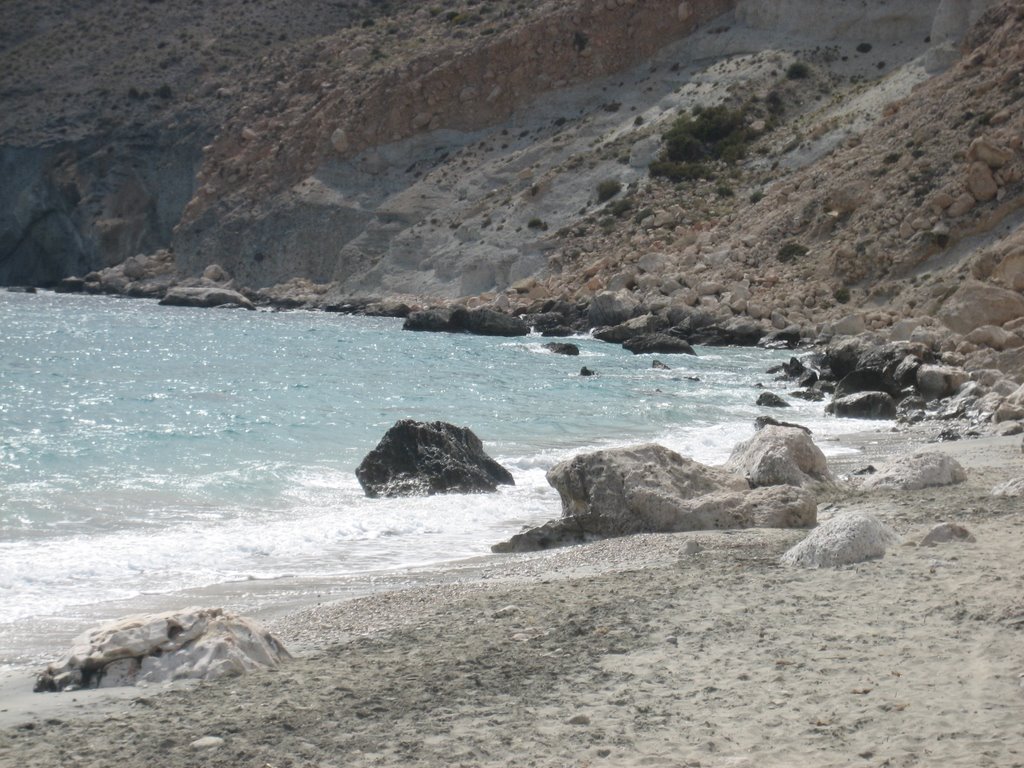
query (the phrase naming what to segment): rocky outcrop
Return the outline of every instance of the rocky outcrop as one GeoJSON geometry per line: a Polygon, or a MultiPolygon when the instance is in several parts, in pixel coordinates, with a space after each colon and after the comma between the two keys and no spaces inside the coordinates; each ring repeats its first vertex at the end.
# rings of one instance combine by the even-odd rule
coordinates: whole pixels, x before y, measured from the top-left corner
{"type": "Polygon", "coordinates": [[[580,350],[578,346],[574,344],[565,342],[550,342],[543,345],[543,346],[554,354],[566,356],[579,356],[580,350]]]}
{"type": "Polygon", "coordinates": [[[821,524],[802,541],[782,555],[781,562],[786,565],[807,568],[839,567],[883,557],[887,548],[899,542],[899,537],[893,530],[872,515],[846,511],[821,524]]]}
{"type": "Polygon", "coordinates": [[[815,444],[807,432],[801,428],[768,425],[760,429],[749,439],[737,445],[723,468],[728,471],[746,478],[751,487],[785,485],[802,486],[807,484],[833,481],[825,456],[815,444]]]}
{"type": "Polygon", "coordinates": [[[897,412],[897,403],[891,396],[884,392],[869,391],[838,398],[827,406],[827,411],[839,417],[864,419],[887,420],[896,418],[897,412]]]}
{"type": "Polygon", "coordinates": [[[654,333],[635,336],[622,344],[623,348],[636,355],[643,354],[680,354],[697,355],[691,345],[685,340],[664,333],[654,333]]]}
{"type": "Polygon", "coordinates": [[[808,490],[788,487],[760,488],[750,491],[746,481],[728,472],[705,466],[656,444],[649,444],[582,454],[555,466],[547,473],[548,481],[558,490],[562,503],[562,518],[524,532],[491,548],[496,552],[529,551],[642,532],[662,532],[755,527],[804,527],[815,524],[816,500],[808,490]]]}
{"type": "Polygon", "coordinates": [[[1009,290],[978,281],[974,280],[965,283],[945,302],[938,314],[938,319],[956,333],[967,334],[982,326],[1001,326],[1007,322],[1024,316],[1024,298],[1018,292],[1009,290]]]}
{"type": "Polygon", "coordinates": [[[240,293],[231,289],[216,287],[187,287],[182,286],[169,289],[160,301],[161,305],[174,306],[211,308],[218,307],[237,307],[252,310],[256,309],[251,301],[240,293]]]}
{"type": "Polygon", "coordinates": [[[35,688],[37,692],[60,691],[133,685],[138,682],[156,683],[181,679],[211,680],[227,676],[236,676],[258,669],[275,667],[291,657],[280,642],[253,620],[226,612],[219,608],[191,608],[184,611],[131,616],[107,623],[88,631],[76,638],[67,656],[46,668],[38,677],[35,688]]]}
{"type": "Polygon", "coordinates": [[[916,490],[932,487],[939,487],[964,482],[967,477],[965,470],[957,461],[947,454],[936,452],[919,452],[911,455],[894,458],[879,468],[877,472],[863,480],[863,487],[867,489],[885,489],[916,490]]]}
{"type": "Polygon", "coordinates": [[[495,491],[498,485],[514,485],[512,474],[484,453],[482,442],[470,429],[442,422],[421,422],[402,420],[391,427],[378,444],[362,461],[356,470],[356,477],[368,497],[386,497],[448,493],[474,493],[495,491]]]}
{"type": "Polygon", "coordinates": [[[470,310],[460,306],[448,308],[437,308],[413,312],[408,315],[403,325],[403,330],[460,333],[464,332],[479,335],[507,337],[526,336],[530,330],[529,325],[521,319],[487,308],[478,308],[470,310]]]}

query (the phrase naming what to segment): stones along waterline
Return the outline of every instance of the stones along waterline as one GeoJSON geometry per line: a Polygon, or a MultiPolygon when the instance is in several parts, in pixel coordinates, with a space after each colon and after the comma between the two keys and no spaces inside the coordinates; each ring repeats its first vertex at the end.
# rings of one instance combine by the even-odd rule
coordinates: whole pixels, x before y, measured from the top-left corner
{"type": "MultiPolygon", "coordinates": [[[[709,463],[723,462],[734,445],[754,431],[756,383],[780,387],[765,370],[790,355],[759,350],[700,348],[700,356],[679,356],[670,370],[651,368],[651,359],[593,339],[577,337],[578,358],[553,354],[539,335],[505,339],[462,335],[401,333],[400,321],[303,312],[279,313],[161,307],[154,302],[94,297],[0,293],[0,410],[4,415],[0,453],[0,660],[22,657],[17,638],[40,622],[69,635],[103,614],[108,601],[129,601],[134,612],[183,589],[250,580],[318,579],[485,554],[495,542],[558,515],[559,498],[543,477],[548,468],[582,450],[656,440],[685,455],[709,463]],[[480,438],[487,453],[512,472],[516,484],[483,496],[456,494],[437,498],[367,499],[353,471],[391,425],[406,418],[466,425],[480,438]],[[579,377],[581,363],[600,375],[579,377]]],[[[817,435],[852,427],[821,416],[821,403],[795,403],[786,418],[813,426],[817,435]]]]}

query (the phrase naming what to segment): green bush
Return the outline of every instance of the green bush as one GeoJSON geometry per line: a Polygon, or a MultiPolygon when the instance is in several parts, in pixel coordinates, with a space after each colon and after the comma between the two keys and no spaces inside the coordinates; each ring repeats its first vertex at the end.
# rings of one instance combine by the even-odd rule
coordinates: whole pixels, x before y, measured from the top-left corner
{"type": "Polygon", "coordinates": [[[608,208],[609,212],[615,216],[621,218],[634,207],[634,202],[631,198],[627,197],[614,201],[608,208]]]}
{"type": "Polygon", "coordinates": [[[785,263],[804,256],[808,253],[808,248],[794,241],[788,241],[781,245],[778,252],[777,257],[779,261],[785,263]]]}
{"type": "Polygon", "coordinates": [[[622,185],[618,180],[612,179],[608,179],[601,182],[597,186],[597,198],[599,203],[607,201],[616,195],[621,191],[622,185]]]}
{"type": "Polygon", "coordinates": [[[722,184],[716,188],[716,193],[721,197],[726,198],[730,198],[735,196],[734,190],[730,187],[726,185],[722,184]]]}
{"type": "Polygon", "coordinates": [[[763,190],[756,190],[750,194],[749,201],[752,204],[756,204],[765,197],[763,190]]]}
{"type": "Polygon", "coordinates": [[[663,137],[665,144],[663,160],[678,162],[693,162],[706,159],[721,159],[731,163],[743,157],[751,135],[746,123],[746,109],[734,109],[721,105],[694,111],[692,115],[682,114],[663,137]]]}
{"type": "Polygon", "coordinates": [[[796,61],[792,63],[788,68],[786,72],[786,77],[791,80],[795,80],[806,79],[810,77],[811,71],[809,65],[803,62],[796,61]]]}
{"type": "Polygon", "coordinates": [[[527,227],[531,229],[545,230],[549,227],[542,219],[535,217],[529,220],[527,227]]]}
{"type": "Polygon", "coordinates": [[[844,286],[836,289],[833,293],[833,298],[840,304],[845,304],[849,301],[851,297],[849,289],[844,286]]]}

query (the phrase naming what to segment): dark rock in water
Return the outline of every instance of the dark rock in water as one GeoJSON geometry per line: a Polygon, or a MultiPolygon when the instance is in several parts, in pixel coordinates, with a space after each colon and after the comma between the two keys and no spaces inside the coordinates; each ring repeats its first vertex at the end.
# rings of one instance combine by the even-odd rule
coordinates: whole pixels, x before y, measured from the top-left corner
{"type": "Polygon", "coordinates": [[[559,312],[544,312],[527,317],[526,320],[535,330],[543,335],[562,336],[570,335],[571,331],[564,315],[559,312]],[[566,333],[555,332],[565,328],[566,333]]]}
{"type": "Polygon", "coordinates": [[[860,476],[873,474],[877,472],[877,470],[874,466],[869,464],[864,467],[855,470],[850,474],[860,476]]]}
{"type": "Polygon", "coordinates": [[[565,337],[570,336],[574,333],[573,329],[567,326],[554,326],[543,329],[540,334],[544,337],[565,337]]]}
{"type": "Polygon", "coordinates": [[[253,303],[239,292],[221,287],[176,287],[168,290],[159,303],[162,305],[173,306],[202,307],[207,308],[229,306],[241,307],[250,310],[256,309],[253,303]]]}
{"type": "Polygon", "coordinates": [[[6,289],[7,292],[12,293],[16,293],[33,294],[37,293],[37,289],[33,286],[8,286],[6,289]]]}
{"type": "Polygon", "coordinates": [[[55,293],[80,293],[85,291],[85,285],[86,281],[80,277],[65,277],[54,288],[55,293]]]}
{"type": "Polygon", "coordinates": [[[461,329],[473,334],[491,336],[509,337],[524,336],[528,334],[530,329],[528,324],[519,318],[510,316],[497,311],[485,308],[479,308],[467,311],[457,307],[452,314],[452,322],[458,325],[461,329]]]}
{"type": "Polygon", "coordinates": [[[800,331],[798,327],[788,327],[785,329],[772,331],[767,333],[758,341],[757,346],[768,349],[792,349],[798,346],[800,342],[800,331]]]}
{"type": "Polygon", "coordinates": [[[652,363],[652,368],[659,370],[671,370],[671,368],[665,364],[658,360],[654,360],[652,363]]]}
{"type": "Polygon", "coordinates": [[[648,354],[652,353],[663,354],[684,354],[697,355],[692,347],[687,341],[662,333],[640,335],[627,341],[621,346],[634,354],[648,354]]]}
{"type": "Polygon", "coordinates": [[[803,388],[807,388],[811,387],[817,383],[819,378],[818,373],[812,370],[809,370],[798,378],[797,384],[803,388]]]}
{"type": "Polygon", "coordinates": [[[465,332],[480,335],[510,337],[528,335],[529,327],[522,319],[510,316],[497,311],[484,308],[469,310],[463,307],[455,307],[451,309],[437,308],[410,313],[403,324],[403,330],[452,333],[465,332]]]}
{"type": "Polygon", "coordinates": [[[780,421],[768,416],[758,416],[754,422],[755,431],[759,431],[768,426],[786,427],[799,429],[809,435],[813,434],[809,428],[798,424],[780,421]]]}
{"type": "Polygon", "coordinates": [[[738,317],[721,324],[715,323],[691,330],[683,334],[691,343],[713,346],[737,346],[748,347],[757,345],[766,332],[764,328],[755,321],[745,318],[738,317]]]}
{"type": "Polygon", "coordinates": [[[543,345],[543,346],[555,354],[570,356],[578,356],[580,352],[579,348],[576,344],[568,343],[550,342],[543,345]]]}
{"type": "Polygon", "coordinates": [[[894,396],[898,394],[900,389],[894,380],[879,369],[869,368],[860,368],[851,372],[841,379],[836,386],[835,391],[836,397],[843,397],[861,392],[885,392],[890,395],[894,396]]]}
{"type": "Polygon", "coordinates": [[[883,392],[862,392],[844,397],[837,398],[827,406],[826,411],[840,417],[871,419],[895,419],[897,411],[896,401],[889,395],[883,392]]]}
{"type": "Polygon", "coordinates": [[[595,372],[585,366],[583,366],[580,371],[580,376],[585,377],[595,376],[596,374],[595,372]]]}
{"type": "Polygon", "coordinates": [[[825,394],[819,390],[811,389],[804,390],[797,390],[789,392],[789,396],[804,400],[817,402],[825,399],[825,394]]]}
{"type": "Polygon", "coordinates": [[[757,399],[756,404],[760,406],[777,408],[790,407],[788,403],[776,394],[767,391],[761,393],[757,399]]]}
{"type": "Polygon", "coordinates": [[[512,474],[484,453],[481,441],[470,429],[439,421],[428,423],[402,419],[389,429],[376,447],[365,457],[356,470],[356,476],[368,497],[386,496],[431,495],[441,493],[462,493],[493,492],[499,484],[514,485],[512,474]]]}
{"type": "Polygon", "coordinates": [[[699,376],[685,376],[684,378],[689,381],[698,382],[702,381],[701,380],[699,376]]]}
{"type": "Polygon", "coordinates": [[[610,343],[621,343],[640,336],[663,331],[667,326],[667,322],[661,317],[650,314],[646,314],[626,321],[617,325],[598,328],[593,331],[594,338],[610,343]]]}
{"type": "Polygon", "coordinates": [[[794,379],[799,377],[807,372],[806,366],[796,357],[791,357],[789,361],[782,364],[782,370],[787,376],[794,379]]]}
{"type": "Polygon", "coordinates": [[[957,441],[962,439],[962,435],[955,429],[951,428],[947,428],[940,432],[937,437],[937,441],[941,442],[952,441],[957,441]]]}

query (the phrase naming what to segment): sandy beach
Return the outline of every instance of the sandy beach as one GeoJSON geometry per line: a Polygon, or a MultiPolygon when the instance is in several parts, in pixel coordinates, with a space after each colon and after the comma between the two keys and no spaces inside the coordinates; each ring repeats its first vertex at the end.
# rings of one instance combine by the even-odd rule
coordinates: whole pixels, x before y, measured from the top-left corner
{"type": "MultiPolygon", "coordinates": [[[[365,597],[310,606],[270,620],[271,627],[297,658],[279,670],[214,683],[32,695],[28,676],[9,677],[0,691],[0,766],[270,766],[796,766],[1024,766],[1024,520],[1018,499],[991,497],[994,484],[1023,475],[1020,436],[933,443],[928,447],[953,454],[968,471],[968,482],[952,487],[906,492],[843,490],[820,504],[819,521],[848,508],[870,512],[892,525],[904,540],[881,560],[833,570],[800,570],[779,566],[778,556],[806,534],[798,530],[755,530],[636,536],[539,554],[490,557],[419,575],[415,586],[401,585],[365,597]],[[949,519],[967,526],[977,542],[916,547],[931,525],[949,519]]],[[[906,451],[927,433],[853,435],[841,440],[860,452],[829,459],[839,475],[906,451]]]]}

